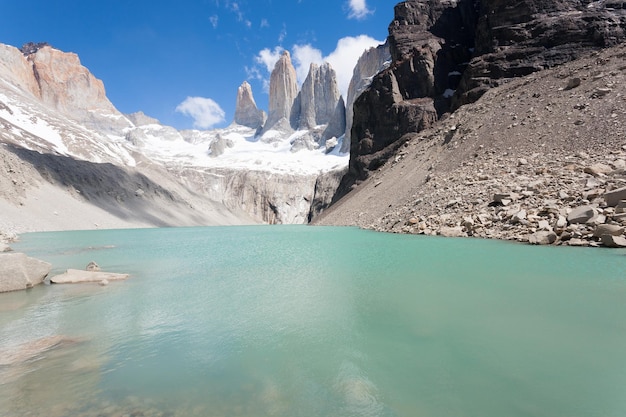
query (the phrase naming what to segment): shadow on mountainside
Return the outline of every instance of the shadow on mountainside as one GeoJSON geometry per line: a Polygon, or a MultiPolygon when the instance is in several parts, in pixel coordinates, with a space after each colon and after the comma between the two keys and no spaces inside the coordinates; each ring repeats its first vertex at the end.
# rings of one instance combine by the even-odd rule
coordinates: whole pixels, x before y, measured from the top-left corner
{"type": "MultiPolygon", "coordinates": [[[[179,210],[189,210],[191,206],[178,196],[154,182],[144,174],[107,163],[94,163],[60,155],[41,153],[6,143],[4,148],[26,163],[31,165],[40,175],[43,180],[66,189],[75,199],[87,202],[121,219],[132,221],[133,220],[149,223],[159,227],[175,226],[178,222],[173,218],[179,210]]],[[[202,223],[199,215],[197,222],[202,223]]]]}

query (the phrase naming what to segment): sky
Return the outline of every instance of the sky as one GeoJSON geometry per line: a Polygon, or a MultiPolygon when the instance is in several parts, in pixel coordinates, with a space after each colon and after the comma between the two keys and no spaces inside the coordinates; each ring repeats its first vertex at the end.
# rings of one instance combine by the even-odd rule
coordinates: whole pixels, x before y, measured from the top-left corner
{"type": "Polygon", "coordinates": [[[108,98],[123,114],[140,111],[178,129],[198,128],[209,129],[228,126],[233,120],[238,86],[244,81],[250,82],[258,107],[267,111],[269,74],[282,50],[290,51],[301,84],[304,80],[311,62],[329,62],[337,73],[340,90],[345,96],[354,65],[364,49],[385,42],[397,0],[56,0],[0,0],[0,43],[19,47],[28,42],[47,42],[57,49],[78,54],[82,64],[104,83],[108,98]]]}

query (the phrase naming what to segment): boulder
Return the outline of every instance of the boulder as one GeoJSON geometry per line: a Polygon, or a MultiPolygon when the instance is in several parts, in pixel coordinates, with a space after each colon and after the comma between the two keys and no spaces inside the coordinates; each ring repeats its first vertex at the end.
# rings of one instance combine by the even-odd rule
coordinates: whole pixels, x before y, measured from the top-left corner
{"type": "Polygon", "coordinates": [[[467,237],[467,234],[460,225],[455,227],[441,227],[439,231],[439,235],[441,236],[448,237],[467,237]]]}
{"type": "Polygon", "coordinates": [[[551,244],[555,242],[557,238],[557,236],[554,232],[550,231],[539,231],[528,236],[528,240],[530,244],[539,245],[547,245],[551,244]]]}
{"type": "Polygon", "coordinates": [[[608,174],[612,172],[613,170],[611,167],[605,164],[599,163],[597,163],[590,166],[584,168],[584,172],[593,176],[596,177],[608,174]]]}
{"type": "Polygon", "coordinates": [[[615,206],[622,200],[626,200],[626,187],[622,187],[605,193],[604,196],[606,202],[608,206],[614,207],[615,206]]]}
{"type": "Polygon", "coordinates": [[[575,208],[568,214],[567,221],[571,224],[579,224],[588,222],[592,219],[597,215],[597,211],[594,207],[590,206],[580,206],[575,208]]]}
{"type": "Polygon", "coordinates": [[[91,261],[86,267],[86,271],[98,272],[102,270],[101,269],[97,263],[93,261],[91,261]]]}
{"type": "Polygon", "coordinates": [[[4,253],[0,255],[0,292],[4,292],[27,289],[42,283],[51,270],[51,264],[40,260],[29,257],[22,253],[4,253]]]}
{"type": "Polygon", "coordinates": [[[129,275],[125,274],[92,271],[85,271],[72,269],[68,269],[65,273],[55,276],[50,279],[50,282],[56,284],[81,283],[95,282],[100,283],[107,281],[116,281],[128,279],[129,275]]]}
{"type": "Polygon", "coordinates": [[[596,227],[592,236],[600,238],[604,235],[619,236],[623,234],[626,229],[624,227],[617,225],[605,224],[601,224],[596,227]]]}
{"type": "Polygon", "coordinates": [[[604,246],[614,248],[625,248],[626,246],[626,239],[622,236],[616,236],[608,234],[606,234],[601,236],[601,241],[604,246]]]}

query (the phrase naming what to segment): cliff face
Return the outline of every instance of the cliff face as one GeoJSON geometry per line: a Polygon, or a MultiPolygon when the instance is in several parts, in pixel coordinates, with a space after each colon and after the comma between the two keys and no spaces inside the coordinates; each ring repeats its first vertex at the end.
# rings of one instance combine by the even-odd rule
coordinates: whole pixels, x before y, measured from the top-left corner
{"type": "Polygon", "coordinates": [[[355,101],[371,83],[372,77],[384,69],[385,65],[391,60],[388,43],[367,50],[359,59],[353,71],[353,75],[349,85],[346,101],[346,122],[345,137],[342,146],[341,151],[347,153],[350,149],[351,128],[353,123],[353,106],[355,101]]]}
{"type": "Polygon", "coordinates": [[[27,55],[27,59],[32,65],[32,69],[39,88],[39,96],[45,104],[78,120],[86,126],[114,132],[132,126],[108,99],[102,81],[94,77],[88,69],[81,65],[77,54],[60,51],[49,46],[45,46],[27,55]]]}
{"type": "Polygon", "coordinates": [[[328,124],[333,116],[340,98],[340,94],[337,86],[336,73],[328,63],[321,64],[321,66],[313,63],[310,67],[308,75],[303,84],[291,114],[292,124],[294,128],[303,130],[310,129],[323,124],[328,124]]]}
{"type": "Polygon", "coordinates": [[[573,60],[592,49],[613,45],[625,39],[626,13],[623,2],[605,2],[550,0],[525,0],[519,1],[495,0],[411,0],[396,4],[394,20],[390,25],[388,41],[392,58],[391,66],[374,77],[370,86],[355,102],[350,144],[351,155],[349,172],[342,182],[337,198],[348,192],[354,183],[365,178],[387,160],[402,142],[403,135],[420,131],[431,126],[445,114],[464,104],[476,101],[487,89],[501,84],[500,80],[525,75],[573,60]]]}
{"type": "Polygon", "coordinates": [[[488,0],[481,3],[476,24],[475,55],[463,77],[453,104],[453,108],[477,100],[487,89],[499,85],[499,79],[528,75],[539,70],[550,68],[577,59],[589,50],[614,46],[626,39],[626,5],[621,1],[600,1],[528,0],[513,2],[498,0],[488,0]]]}

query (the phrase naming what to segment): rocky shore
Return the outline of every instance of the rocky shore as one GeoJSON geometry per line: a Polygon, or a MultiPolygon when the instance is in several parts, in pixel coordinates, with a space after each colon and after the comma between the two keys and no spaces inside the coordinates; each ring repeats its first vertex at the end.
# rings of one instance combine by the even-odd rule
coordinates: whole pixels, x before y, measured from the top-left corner
{"type": "Polygon", "coordinates": [[[509,80],[490,90],[476,103],[466,105],[423,132],[405,135],[383,165],[315,220],[316,224],[353,225],[384,232],[505,239],[538,244],[582,246],[624,246],[626,183],[626,68],[622,57],[626,56],[626,45],[588,54],[583,58],[556,68],[509,80]]]}

